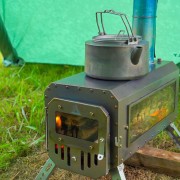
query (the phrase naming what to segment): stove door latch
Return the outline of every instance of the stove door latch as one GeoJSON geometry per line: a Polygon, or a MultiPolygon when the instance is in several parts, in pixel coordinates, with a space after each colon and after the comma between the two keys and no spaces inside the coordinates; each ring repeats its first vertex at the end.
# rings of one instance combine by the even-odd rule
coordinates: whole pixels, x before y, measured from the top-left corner
{"type": "Polygon", "coordinates": [[[104,156],[104,155],[105,149],[104,151],[105,145],[105,139],[104,138],[100,138],[99,143],[99,149],[98,160],[103,160],[104,156]]]}

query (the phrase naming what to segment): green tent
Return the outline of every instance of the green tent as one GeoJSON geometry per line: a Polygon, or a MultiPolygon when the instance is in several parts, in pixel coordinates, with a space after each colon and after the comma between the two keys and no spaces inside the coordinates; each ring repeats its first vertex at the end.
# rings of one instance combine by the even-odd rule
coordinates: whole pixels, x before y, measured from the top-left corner
{"type": "MultiPolygon", "coordinates": [[[[0,0],[0,13],[3,21],[8,33],[13,46],[16,50],[19,56],[27,62],[34,63],[42,63],[63,64],[80,65],[84,65],[84,42],[87,40],[92,38],[92,36],[97,35],[97,29],[95,21],[95,12],[100,10],[111,9],[126,13],[129,17],[130,21],[132,21],[133,0],[114,0],[112,1],[106,0],[50,0],[46,1],[42,0],[20,0],[12,1],[0,0]]],[[[159,0],[158,7],[157,32],[156,55],[165,60],[170,60],[176,63],[180,63],[180,19],[179,21],[180,13],[180,1],[174,0],[159,0]]],[[[118,24],[117,19],[108,19],[105,24],[108,30],[116,33],[120,30],[114,24],[118,24]]]]}

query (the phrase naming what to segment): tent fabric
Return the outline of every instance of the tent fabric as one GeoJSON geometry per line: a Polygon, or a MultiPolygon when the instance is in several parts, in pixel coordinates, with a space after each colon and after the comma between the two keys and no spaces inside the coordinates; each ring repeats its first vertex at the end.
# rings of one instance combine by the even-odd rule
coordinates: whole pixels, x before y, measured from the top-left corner
{"type": "MultiPolygon", "coordinates": [[[[85,41],[90,39],[98,33],[95,21],[95,12],[107,9],[113,9],[120,12],[126,13],[132,22],[133,0],[115,0],[111,1],[107,0],[54,0],[50,0],[46,1],[42,0],[0,0],[0,12],[11,41],[19,56],[27,62],[34,63],[68,64],[75,65],[84,65],[85,51],[85,41]]],[[[180,2],[176,0],[159,0],[158,9],[156,51],[156,56],[166,60],[170,60],[176,63],[180,62],[180,26],[179,22],[180,12],[180,2]]],[[[105,24],[108,30],[119,33],[119,30],[116,25],[118,24],[117,19],[110,19],[105,21],[105,24]]]]}

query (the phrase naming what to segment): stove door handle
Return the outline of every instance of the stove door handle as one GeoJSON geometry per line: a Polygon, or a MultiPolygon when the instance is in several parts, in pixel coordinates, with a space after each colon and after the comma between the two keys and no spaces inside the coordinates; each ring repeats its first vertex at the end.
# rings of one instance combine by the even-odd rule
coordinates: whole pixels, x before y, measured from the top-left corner
{"type": "Polygon", "coordinates": [[[105,145],[105,139],[101,137],[99,141],[99,149],[98,160],[103,160],[104,156],[105,149],[104,151],[105,145]]]}

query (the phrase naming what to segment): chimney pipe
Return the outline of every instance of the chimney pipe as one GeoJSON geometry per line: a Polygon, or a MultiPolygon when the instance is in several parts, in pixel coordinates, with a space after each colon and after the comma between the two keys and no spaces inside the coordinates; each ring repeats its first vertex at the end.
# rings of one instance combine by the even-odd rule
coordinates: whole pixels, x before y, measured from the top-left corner
{"type": "Polygon", "coordinates": [[[158,0],[134,0],[133,13],[133,32],[135,35],[139,35],[142,36],[143,40],[145,40],[149,42],[149,62],[150,66],[154,64],[155,50],[156,32],[156,16],[158,0]]]}

